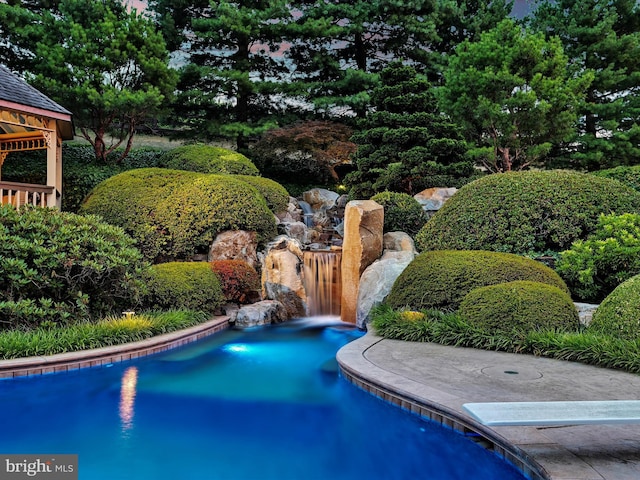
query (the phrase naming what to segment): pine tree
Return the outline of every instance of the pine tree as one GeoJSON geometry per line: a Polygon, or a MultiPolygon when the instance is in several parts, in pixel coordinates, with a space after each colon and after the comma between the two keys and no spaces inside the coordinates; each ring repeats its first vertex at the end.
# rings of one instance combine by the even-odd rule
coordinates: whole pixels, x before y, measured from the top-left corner
{"type": "Polygon", "coordinates": [[[358,169],[345,178],[352,198],[368,198],[377,193],[385,190],[415,194],[427,187],[456,186],[474,173],[473,163],[465,159],[466,146],[458,129],[447,117],[440,114],[431,85],[423,76],[418,75],[413,67],[395,61],[381,72],[381,85],[372,91],[372,109],[361,122],[360,131],[351,138],[359,147],[352,159],[358,169]]]}

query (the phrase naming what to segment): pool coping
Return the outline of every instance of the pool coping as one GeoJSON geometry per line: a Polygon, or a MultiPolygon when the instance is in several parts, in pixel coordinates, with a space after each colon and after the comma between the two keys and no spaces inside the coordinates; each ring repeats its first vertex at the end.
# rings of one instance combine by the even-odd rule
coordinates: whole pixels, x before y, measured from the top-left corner
{"type": "Polygon", "coordinates": [[[443,427],[454,431],[468,438],[512,465],[529,480],[553,480],[545,468],[526,452],[493,430],[454,409],[427,397],[423,394],[425,386],[413,380],[396,375],[379,367],[366,359],[366,351],[384,339],[370,334],[366,335],[345,345],[338,351],[336,356],[343,378],[359,388],[406,411],[439,424],[443,427]]]}
{"type": "Polygon", "coordinates": [[[94,349],[43,356],[37,356],[5,360],[0,360],[0,378],[10,378],[48,374],[106,365],[159,353],[174,348],[196,341],[226,329],[230,327],[230,318],[226,316],[217,316],[203,323],[184,329],[152,337],[144,340],[94,349]]]}

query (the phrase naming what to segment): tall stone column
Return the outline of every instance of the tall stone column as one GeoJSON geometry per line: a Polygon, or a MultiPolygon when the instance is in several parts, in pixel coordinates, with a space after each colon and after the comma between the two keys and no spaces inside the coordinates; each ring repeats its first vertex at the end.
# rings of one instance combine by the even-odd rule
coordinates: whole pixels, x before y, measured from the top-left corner
{"type": "Polygon", "coordinates": [[[342,251],[342,278],[341,317],[344,322],[356,324],[356,314],[359,284],[363,270],[381,256],[383,245],[384,208],[373,200],[356,200],[348,203],[345,208],[343,246],[342,251]]]}

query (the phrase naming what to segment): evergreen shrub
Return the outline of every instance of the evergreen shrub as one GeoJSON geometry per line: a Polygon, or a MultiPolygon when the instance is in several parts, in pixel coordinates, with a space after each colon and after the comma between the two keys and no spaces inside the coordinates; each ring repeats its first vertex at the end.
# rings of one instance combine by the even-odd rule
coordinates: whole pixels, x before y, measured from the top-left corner
{"type": "Polygon", "coordinates": [[[427,251],[417,256],[397,278],[386,300],[392,308],[409,308],[414,310],[435,309],[450,311],[456,310],[463,299],[471,290],[479,287],[520,280],[527,280],[540,282],[555,286],[568,294],[568,288],[556,272],[539,262],[513,254],[484,251],[427,251]]]}
{"type": "Polygon", "coordinates": [[[371,199],[384,207],[384,232],[402,231],[413,237],[420,230],[427,220],[424,210],[418,201],[410,195],[403,193],[385,191],[374,195],[371,199]]]}
{"type": "Polygon", "coordinates": [[[239,260],[216,260],[211,262],[211,268],[218,276],[220,280],[223,293],[226,300],[241,303],[248,303],[252,297],[252,294],[260,289],[261,283],[259,275],[255,269],[245,261],[239,260]]]}
{"type": "Polygon", "coordinates": [[[485,329],[489,334],[504,333],[524,334],[534,330],[576,331],[579,326],[579,320],[578,313],[570,297],[566,292],[553,285],[537,282],[520,280],[481,287],[471,290],[463,299],[458,310],[459,314],[473,325],[485,329]]]}
{"type": "Polygon", "coordinates": [[[169,262],[153,265],[150,270],[147,282],[148,290],[143,303],[145,308],[162,310],[183,309],[214,313],[219,306],[224,302],[224,297],[218,276],[212,270],[207,262],[169,262]]]}
{"type": "Polygon", "coordinates": [[[235,177],[249,184],[258,190],[265,199],[269,208],[275,213],[281,212],[286,210],[288,205],[290,196],[288,191],[281,185],[277,182],[268,178],[248,175],[236,175],[235,177]]]}
{"type": "Polygon", "coordinates": [[[18,211],[10,207],[0,207],[0,328],[32,328],[44,323],[68,323],[80,320],[94,319],[99,316],[135,306],[144,287],[141,278],[144,267],[141,253],[135,248],[133,240],[125,234],[121,228],[110,225],[93,216],[83,216],[42,208],[23,208],[18,211]]]}
{"type": "Polygon", "coordinates": [[[223,174],[260,175],[255,165],[245,156],[239,153],[223,148],[202,144],[193,144],[177,147],[164,153],[159,161],[158,166],[171,169],[178,169],[204,173],[223,174]]]}
{"type": "Polygon", "coordinates": [[[525,254],[531,252],[559,251],[567,249],[576,240],[585,238],[595,230],[600,214],[640,213],[640,193],[614,180],[581,173],[565,171],[526,171],[489,175],[464,186],[427,222],[416,237],[417,247],[421,250],[451,249],[464,250],[489,250],[525,254]]]}
{"type": "Polygon", "coordinates": [[[592,175],[616,180],[632,188],[637,191],[640,191],[640,165],[635,165],[631,166],[620,166],[613,168],[591,172],[592,175]]]}
{"type": "Polygon", "coordinates": [[[565,281],[576,298],[585,302],[599,303],[620,284],[626,280],[640,273],[640,214],[624,214],[622,215],[601,215],[595,232],[585,240],[576,240],[568,250],[561,252],[555,268],[565,281]]]}
{"type": "Polygon", "coordinates": [[[637,275],[624,282],[614,289],[612,293],[607,296],[598,307],[594,313],[592,320],[588,327],[588,331],[604,334],[623,339],[637,341],[640,336],[640,275],[637,275]]]}
{"type": "Polygon", "coordinates": [[[244,181],[231,175],[215,175],[158,168],[131,170],[112,177],[98,185],[84,202],[81,212],[98,214],[110,223],[123,227],[136,241],[145,258],[154,261],[165,259],[189,259],[195,254],[206,253],[209,246],[217,234],[226,230],[248,230],[257,232],[259,241],[265,242],[274,237],[276,233],[275,220],[264,199],[256,189],[244,181]]]}

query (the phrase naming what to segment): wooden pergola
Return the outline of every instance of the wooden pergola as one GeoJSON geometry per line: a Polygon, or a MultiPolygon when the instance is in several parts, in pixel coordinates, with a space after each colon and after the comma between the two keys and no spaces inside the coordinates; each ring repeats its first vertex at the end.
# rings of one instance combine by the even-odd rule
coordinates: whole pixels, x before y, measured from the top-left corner
{"type": "Polygon", "coordinates": [[[60,208],[62,191],[62,141],[74,139],[74,131],[71,113],[27,83],[0,64],[0,203],[11,204],[17,208],[27,203],[36,205],[60,208]],[[11,161],[11,153],[31,150],[46,150],[46,160],[47,174],[46,185],[28,184],[2,181],[1,170],[5,161],[11,161]]]}

